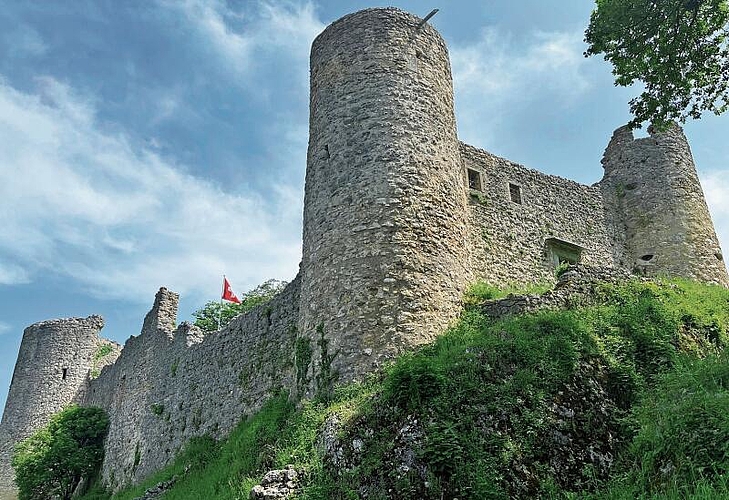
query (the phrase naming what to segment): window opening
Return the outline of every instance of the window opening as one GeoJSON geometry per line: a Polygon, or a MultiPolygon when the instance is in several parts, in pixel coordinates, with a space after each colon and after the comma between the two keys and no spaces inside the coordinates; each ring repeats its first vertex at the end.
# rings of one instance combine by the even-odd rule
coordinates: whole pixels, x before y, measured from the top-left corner
{"type": "Polygon", "coordinates": [[[471,169],[467,169],[468,175],[468,183],[469,189],[477,190],[482,192],[481,176],[479,172],[471,169]]]}
{"type": "Polygon", "coordinates": [[[578,245],[556,238],[546,238],[545,243],[548,260],[553,267],[557,267],[561,264],[578,264],[581,260],[583,248],[578,245]]]}
{"type": "Polygon", "coordinates": [[[654,257],[654,255],[652,254],[647,254],[642,256],[641,255],[640,260],[647,262],[651,261],[654,257]]]}
{"type": "Polygon", "coordinates": [[[509,187],[510,197],[511,201],[518,204],[522,204],[521,190],[520,186],[515,184],[509,183],[509,187]]]}
{"type": "Polygon", "coordinates": [[[63,368],[62,371],[62,380],[66,380],[67,376],[67,368],[63,368]]]}

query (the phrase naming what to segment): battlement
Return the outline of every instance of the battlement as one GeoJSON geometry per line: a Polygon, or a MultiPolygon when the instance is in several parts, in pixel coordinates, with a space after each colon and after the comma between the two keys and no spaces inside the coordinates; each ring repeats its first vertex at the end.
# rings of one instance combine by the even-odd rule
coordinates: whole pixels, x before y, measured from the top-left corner
{"type": "MultiPolygon", "coordinates": [[[[554,281],[554,268],[565,263],[608,269],[599,276],[667,274],[729,286],[727,272],[686,139],[678,126],[637,139],[626,126],[616,130],[602,160],[604,179],[592,186],[545,174],[460,142],[457,137],[450,64],[446,45],[439,33],[418,17],[393,8],[361,10],[332,23],[314,41],[311,52],[310,125],[303,218],[303,252],[299,275],[270,303],[236,319],[217,332],[206,335],[186,322],[176,327],[179,295],[161,288],[138,336],[130,338],[118,358],[90,382],[87,378],[103,321],[98,317],[44,322],[29,327],[24,335],[0,433],[5,439],[0,457],[0,484],[9,484],[8,447],[43,424],[51,414],[73,400],[105,408],[112,417],[102,477],[114,488],[140,479],[169,462],[189,437],[205,434],[224,436],[242,416],[253,412],[276,390],[285,389],[301,397],[328,388],[320,386],[357,380],[400,353],[433,340],[459,314],[463,289],[477,279],[499,285],[554,281]]],[[[492,305],[496,309],[528,310],[535,304],[506,302],[492,305]]],[[[550,299],[557,303],[565,297],[554,293],[550,299]]]]}

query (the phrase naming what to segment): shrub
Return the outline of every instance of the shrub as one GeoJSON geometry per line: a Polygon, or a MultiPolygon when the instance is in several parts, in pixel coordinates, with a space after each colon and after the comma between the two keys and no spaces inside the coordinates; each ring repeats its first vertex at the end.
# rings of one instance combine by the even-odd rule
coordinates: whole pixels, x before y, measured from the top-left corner
{"type": "Polygon", "coordinates": [[[20,500],[36,500],[58,497],[64,500],[70,499],[72,494],[84,478],[89,479],[97,473],[103,458],[103,442],[109,426],[109,418],[101,408],[71,406],[52,417],[49,424],[18,444],[12,459],[12,465],[15,470],[20,500]]]}

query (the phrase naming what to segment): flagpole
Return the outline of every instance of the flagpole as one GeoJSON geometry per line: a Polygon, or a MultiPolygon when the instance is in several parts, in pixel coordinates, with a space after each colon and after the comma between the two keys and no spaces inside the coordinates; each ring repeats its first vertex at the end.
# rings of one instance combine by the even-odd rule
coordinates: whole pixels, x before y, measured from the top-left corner
{"type": "Polygon", "coordinates": [[[223,282],[222,287],[223,287],[220,298],[220,303],[218,319],[218,330],[222,329],[221,328],[222,312],[223,303],[223,299],[222,298],[225,292],[225,275],[223,275],[223,282]]]}

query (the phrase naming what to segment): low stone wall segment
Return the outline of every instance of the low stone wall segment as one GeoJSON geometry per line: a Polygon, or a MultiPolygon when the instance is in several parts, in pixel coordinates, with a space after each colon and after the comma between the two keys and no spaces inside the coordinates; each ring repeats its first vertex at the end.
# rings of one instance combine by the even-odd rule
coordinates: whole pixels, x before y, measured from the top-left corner
{"type": "Polygon", "coordinates": [[[531,313],[546,309],[566,309],[578,306],[590,305],[596,301],[595,286],[601,283],[619,283],[635,277],[623,270],[606,267],[594,267],[582,265],[575,265],[568,268],[564,273],[560,275],[553,290],[548,291],[541,295],[512,295],[501,299],[485,301],[480,307],[485,314],[493,319],[522,314],[531,313]]]}

